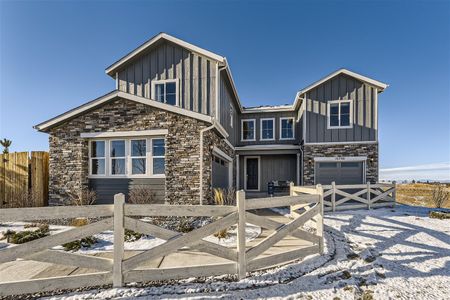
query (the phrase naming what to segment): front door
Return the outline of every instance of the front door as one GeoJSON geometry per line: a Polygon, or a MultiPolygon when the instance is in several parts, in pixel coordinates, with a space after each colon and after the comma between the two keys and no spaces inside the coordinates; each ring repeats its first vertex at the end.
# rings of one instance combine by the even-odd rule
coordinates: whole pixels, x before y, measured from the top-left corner
{"type": "Polygon", "coordinates": [[[246,167],[247,175],[246,173],[247,180],[247,184],[246,189],[249,190],[259,190],[258,181],[259,172],[258,167],[258,158],[247,158],[246,161],[246,167]]]}

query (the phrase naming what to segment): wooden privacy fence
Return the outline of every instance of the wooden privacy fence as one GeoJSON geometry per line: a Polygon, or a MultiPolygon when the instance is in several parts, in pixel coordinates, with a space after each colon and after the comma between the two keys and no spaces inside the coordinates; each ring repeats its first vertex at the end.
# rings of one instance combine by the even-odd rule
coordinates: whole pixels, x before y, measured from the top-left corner
{"type": "Polygon", "coordinates": [[[378,207],[395,206],[396,184],[381,183],[373,184],[369,182],[366,184],[344,185],[337,185],[333,181],[331,185],[323,185],[322,187],[324,191],[324,211],[331,211],[353,209],[365,208],[369,209],[378,207]]]}
{"type": "Polygon", "coordinates": [[[0,154],[0,208],[27,207],[33,206],[38,207],[48,205],[49,157],[47,152],[33,151],[30,157],[28,152],[18,152],[6,154],[0,154]]]}
{"type": "Polygon", "coordinates": [[[12,247],[0,250],[0,263],[12,261],[18,258],[53,263],[92,268],[100,271],[95,273],[0,283],[0,296],[10,295],[111,284],[116,287],[120,287],[129,282],[141,282],[232,274],[237,274],[239,278],[245,277],[247,272],[261,269],[299,259],[323,251],[323,194],[320,186],[305,193],[291,186],[291,195],[283,197],[252,199],[246,200],[244,191],[236,192],[237,206],[177,205],[137,204],[126,204],[124,194],[117,194],[114,198],[114,205],[0,209],[0,222],[23,221],[38,219],[52,219],[82,217],[103,217],[103,220],[12,247]],[[55,246],[111,229],[114,233],[114,254],[112,259],[70,253],[49,249],[55,246]],[[223,263],[173,267],[169,268],[150,268],[141,266],[144,262],[173,253],[182,248],[207,253],[227,262],[223,263]],[[177,232],[137,219],[142,216],[165,217],[213,217],[213,222],[187,233],[177,232]],[[165,243],[125,259],[124,242],[125,229],[146,234],[163,239],[165,243]],[[203,239],[237,223],[237,239],[235,247],[229,248],[203,239]],[[290,206],[293,216],[284,223],[256,214],[255,209],[290,206]],[[270,230],[268,236],[248,243],[245,238],[246,223],[254,224],[270,230]],[[301,246],[281,253],[271,248],[288,235],[302,240],[301,246]],[[300,228],[309,220],[313,221],[313,232],[300,228]]]}

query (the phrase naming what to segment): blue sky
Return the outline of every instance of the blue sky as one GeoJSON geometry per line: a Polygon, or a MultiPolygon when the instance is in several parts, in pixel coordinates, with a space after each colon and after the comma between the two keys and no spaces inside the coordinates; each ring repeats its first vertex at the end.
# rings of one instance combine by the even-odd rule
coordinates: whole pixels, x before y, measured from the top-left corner
{"type": "Polygon", "coordinates": [[[104,69],[119,58],[154,35],[162,31],[227,57],[231,66],[241,100],[245,106],[265,104],[284,104],[293,102],[296,91],[339,68],[344,67],[389,84],[389,88],[379,97],[380,137],[380,161],[382,169],[450,162],[450,1],[229,1],[225,2],[187,1],[116,1],[16,2],[0,1],[0,138],[6,137],[13,140],[12,151],[48,149],[48,136],[31,129],[34,125],[114,89],[115,81],[104,73],[104,69]]]}

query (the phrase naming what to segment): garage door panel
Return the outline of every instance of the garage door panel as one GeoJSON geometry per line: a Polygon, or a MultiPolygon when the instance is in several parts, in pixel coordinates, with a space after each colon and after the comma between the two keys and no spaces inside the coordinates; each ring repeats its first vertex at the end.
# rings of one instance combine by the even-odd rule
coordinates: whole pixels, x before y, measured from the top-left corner
{"type": "Polygon", "coordinates": [[[218,158],[214,158],[212,164],[212,187],[215,188],[228,188],[229,186],[229,173],[228,162],[224,162],[223,160],[218,158]]]}
{"type": "Polygon", "coordinates": [[[331,184],[333,181],[337,184],[359,184],[363,183],[363,162],[321,162],[316,164],[315,172],[316,176],[315,179],[316,183],[327,185],[331,184]]]}

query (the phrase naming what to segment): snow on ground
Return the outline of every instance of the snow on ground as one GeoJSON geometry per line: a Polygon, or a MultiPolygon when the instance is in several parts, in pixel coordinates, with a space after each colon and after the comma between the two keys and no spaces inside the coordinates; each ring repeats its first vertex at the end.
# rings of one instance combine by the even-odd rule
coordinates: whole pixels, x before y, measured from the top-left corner
{"type": "Polygon", "coordinates": [[[208,278],[204,281],[186,280],[159,286],[150,286],[142,288],[134,287],[115,289],[94,290],[57,296],[51,299],[94,299],[115,298],[132,299],[138,297],[142,299],[218,299],[258,299],[262,298],[279,299],[294,299],[298,298],[315,299],[450,299],[450,220],[431,219],[426,216],[430,209],[400,205],[393,209],[384,209],[352,211],[327,214],[325,218],[325,254],[321,256],[312,256],[301,262],[293,263],[266,271],[253,273],[248,277],[238,282],[216,278],[208,278]]]}

